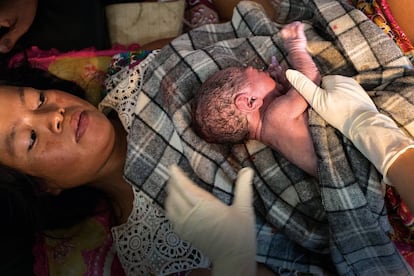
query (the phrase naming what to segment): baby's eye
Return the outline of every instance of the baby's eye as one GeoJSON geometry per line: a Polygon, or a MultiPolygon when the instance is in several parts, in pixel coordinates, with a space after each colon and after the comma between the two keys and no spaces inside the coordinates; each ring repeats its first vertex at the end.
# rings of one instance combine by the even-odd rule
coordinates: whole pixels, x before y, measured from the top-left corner
{"type": "Polygon", "coordinates": [[[30,151],[33,147],[36,141],[37,137],[37,135],[35,131],[33,130],[31,130],[30,135],[29,142],[28,151],[30,151]]]}
{"type": "Polygon", "coordinates": [[[39,95],[38,108],[39,108],[44,104],[45,100],[45,96],[43,91],[40,91],[39,95]]]}

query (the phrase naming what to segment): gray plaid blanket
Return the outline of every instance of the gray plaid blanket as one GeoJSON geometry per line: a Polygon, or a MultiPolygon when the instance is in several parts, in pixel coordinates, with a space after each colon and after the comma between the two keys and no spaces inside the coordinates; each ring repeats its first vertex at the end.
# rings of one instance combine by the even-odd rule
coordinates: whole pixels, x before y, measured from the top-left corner
{"type": "Polygon", "coordinates": [[[191,129],[190,102],[199,85],[214,72],[226,67],[246,64],[265,69],[275,55],[280,63],[289,66],[279,31],[283,23],[299,20],[305,23],[309,50],[322,74],[340,74],[355,77],[370,94],[380,110],[393,118],[408,133],[414,134],[413,92],[414,80],[411,64],[388,37],[362,13],[345,2],[322,0],[283,0],[276,23],[267,18],[259,5],[251,2],[241,2],[236,8],[231,22],[203,26],[182,35],[163,48],[146,70],[130,134],[125,176],[162,206],[166,195],[165,186],[168,179],[168,167],[172,164],[179,164],[195,182],[228,204],[232,201],[235,178],[239,169],[246,166],[254,168],[256,172],[254,181],[255,193],[254,205],[257,213],[257,261],[264,263],[278,273],[292,273],[296,271],[319,274],[364,275],[407,275],[413,273],[386,234],[392,230],[387,220],[380,175],[346,138],[330,126],[311,109],[309,123],[318,158],[318,180],[309,176],[276,152],[256,141],[232,146],[209,144],[199,138],[191,129]]]}

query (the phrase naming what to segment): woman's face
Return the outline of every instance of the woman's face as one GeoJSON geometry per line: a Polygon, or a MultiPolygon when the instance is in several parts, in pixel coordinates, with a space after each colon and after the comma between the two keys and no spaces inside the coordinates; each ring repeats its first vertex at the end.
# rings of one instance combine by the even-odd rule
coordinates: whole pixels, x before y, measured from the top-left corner
{"type": "Polygon", "coordinates": [[[101,173],[112,151],[115,139],[114,128],[106,116],[89,103],[77,97],[58,90],[48,90],[42,91],[31,88],[8,86],[0,86],[0,163],[45,180],[49,188],[64,189],[91,182],[101,173]]]}

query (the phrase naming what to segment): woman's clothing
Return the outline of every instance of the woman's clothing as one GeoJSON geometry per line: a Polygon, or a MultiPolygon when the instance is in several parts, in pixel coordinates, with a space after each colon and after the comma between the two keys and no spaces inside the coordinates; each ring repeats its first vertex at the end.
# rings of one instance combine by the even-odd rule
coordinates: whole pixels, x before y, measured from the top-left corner
{"type": "MultiPolygon", "coordinates": [[[[126,223],[111,229],[118,257],[127,275],[164,275],[177,273],[197,268],[209,268],[209,260],[189,243],[181,240],[174,232],[171,224],[165,216],[164,209],[134,185],[132,185],[134,194],[133,210],[126,223]]],[[[106,87],[109,92],[100,104],[100,108],[104,113],[115,109],[125,129],[129,131],[141,85],[141,80],[147,65],[159,51],[146,52],[147,57],[140,63],[136,57],[144,53],[127,53],[114,56],[110,71],[111,75],[106,83],[106,87]]]]}
{"type": "Polygon", "coordinates": [[[127,222],[119,226],[112,228],[114,243],[119,259],[125,271],[126,275],[146,275],[150,274],[163,275],[168,275],[185,271],[189,271],[195,268],[209,268],[209,261],[202,253],[193,247],[190,243],[180,240],[179,236],[174,232],[171,224],[165,216],[164,210],[141,191],[133,186],[134,196],[134,201],[133,210],[129,217],[127,222]]]}

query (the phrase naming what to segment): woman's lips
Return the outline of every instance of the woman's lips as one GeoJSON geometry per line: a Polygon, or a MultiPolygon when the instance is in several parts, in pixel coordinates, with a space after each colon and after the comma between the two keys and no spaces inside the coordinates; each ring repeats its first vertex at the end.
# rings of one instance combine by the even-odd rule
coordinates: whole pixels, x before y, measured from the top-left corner
{"type": "Polygon", "coordinates": [[[87,128],[88,128],[89,120],[88,116],[84,110],[77,115],[77,124],[75,133],[75,137],[76,143],[78,143],[87,128]]]}

